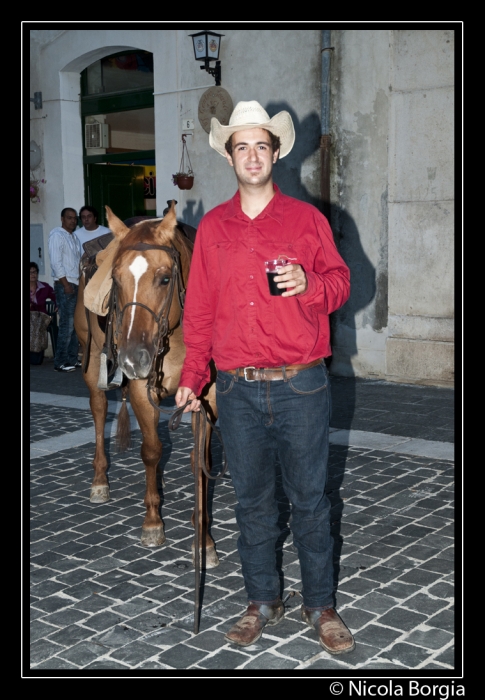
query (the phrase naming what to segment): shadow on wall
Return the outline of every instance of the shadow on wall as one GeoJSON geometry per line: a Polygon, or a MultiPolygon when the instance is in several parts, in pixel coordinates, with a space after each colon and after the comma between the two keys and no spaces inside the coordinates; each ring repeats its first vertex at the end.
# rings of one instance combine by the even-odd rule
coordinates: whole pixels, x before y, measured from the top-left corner
{"type": "MultiPolygon", "coordinates": [[[[335,350],[338,361],[338,375],[334,375],[331,385],[332,403],[331,427],[350,430],[356,406],[356,381],[350,359],[357,354],[356,325],[356,314],[364,309],[369,308],[368,323],[374,328],[387,325],[387,280],[381,280],[382,296],[381,302],[382,314],[376,296],[376,270],[363,249],[357,224],[344,208],[333,205],[331,209],[331,225],[336,244],[351,273],[351,291],[349,299],[343,307],[331,315],[331,330],[332,346],[335,350]],[[333,340],[338,338],[340,345],[335,349],[333,340]],[[377,302],[371,307],[374,298],[377,302]]],[[[321,197],[310,192],[302,181],[302,167],[306,160],[318,152],[318,156],[314,161],[316,170],[315,179],[319,191],[320,183],[320,148],[321,122],[319,114],[312,112],[300,122],[293,109],[285,102],[271,102],[266,109],[270,117],[282,110],[288,111],[292,118],[295,130],[295,144],[291,152],[283,159],[276,163],[273,174],[275,182],[285,194],[307,202],[322,211],[321,197]]],[[[346,462],[348,446],[331,446],[328,483],[326,491],[332,505],[331,528],[334,544],[335,586],[338,586],[342,540],[340,523],[344,508],[344,503],[340,493],[344,472],[343,466],[346,462]]],[[[328,359],[327,366],[332,374],[332,358],[328,359]]]]}
{"type": "MultiPolygon", "coordinates": [[[[271,102],[265,107],[270,117],[284,110],[290,113],[293,121],[295,132],[295,143],[290,153],[275,164],[273,173],[274,181],[283,193],[312,204],[321,210],[321,203],[319,197],[311,193],[303,184],[301,174],[303,162],[319,150],[319,142],[321,130],[320,116],[315,112],[311,113],[300,122],[296,114],[290,105],[283,102],[271,102]]],[[[319,171],[315,173],[317,184],[319,181],[319,171]]]]}
{"type": "MultiPolygon", "coordinates": [[[[357,224],[345,210],[332,204],[330,221],[336,244],[351,273],[351,294],[346,304],[331,316],[332,337],[345,337],[345,343],[337,348],[338,364],[346,368],[344,376],[353,377],[351,358],[357,354],[356,329],[356,314],[364,309],[369,308],[368,324],[376,330],[387,325],[387,283],[385,279],[380,280],[381,296],[381,305],[376,298],[375,310],[369,307],[376,296],[376,271],[363,249],[357,224]]],[[[292,150],[286,157],[275,164],[274,171],[274,181],[285,194],[310,203],[322,211],[322,203],[319,195],[312,194],[302,182],[302,167],[306,160],[317,153],[315,179],[319,190],[320,176],[320,146],[321,124],[320,116],[313,111],[300,122],[294,110],[285,102],[270,102],[266,108],[270,117],[283,110],[288,111],[292,118],[295,130],[295,144],[292,150]]],[[[328,363],[331,372],[331,357],[328,363]]]]}
{"type": "MultiPolygon", "coordinates": [[[[356,313],[369,307],[369,316],[375,313],[370,305],[376,296],[376,271],[363,249],[357,223],[343,208],[332,205],[330,214],[333,234],[338,250],[350,269],[351,281],[351,290],[349,298],[344,306],[330,316],[332,348],[333,353],[327,364],[332,377],[331,386],[332,411],[330,421],[331,427],[350,431],[355,413],[357,384],[350,359],[358,354],[356,335],[356,313]],[[332,372],[332,366],[336,367],[336,372],[332,372]]],[[[329,476],[326,491],[332,505],[331,516],[331,532],[334,539],[334,582],[337,590],[340,576],[340,562],[343,540],[341,533],[341,519],[344,515],[345,505],[340,492],[347,459],[348,445],[331,445],[330,450],[329,476]]],[[[387,284],[386,286],[386,314],[387,312],[387,284]]]]}
{"type": "Polygon", "coordinates": [[[347,211],[339,206],[331,205],[331,223],[335,241],[341,255],[349,267],[351,275],[351,287],[350,296],[345,305],[331,315],[331,321],[332,337],[336,339],[332,346],[335,350],[335,363],[338,367],[335,373],[341,376],[354,376],[351,362],[351,358],[358,354],[358,350],[356,338],[356,314],[367,308],[367,316],[364,320],[364,324],[378,330],[387,325],[387,278],[380,279],[380,296],[377,292],[376,270],[364,251],[361,242],[361,238],[357,224],[347,211]]]}
{"type": "Polygon", "coordinates": [[[199,200],[198,205],[196,210],[195,208],[197,203],[196,200],[187,200],[187,201],[182,213],[181,220],[185,223],[196,228],[205,213],[202,201],[199,200]]]}

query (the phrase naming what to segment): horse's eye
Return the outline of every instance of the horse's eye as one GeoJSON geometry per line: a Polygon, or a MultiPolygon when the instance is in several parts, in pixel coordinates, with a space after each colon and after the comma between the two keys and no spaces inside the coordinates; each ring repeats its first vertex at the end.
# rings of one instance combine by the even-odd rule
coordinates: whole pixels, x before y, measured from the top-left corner
{"type": "Polygon", "coordinates": [[[160,284],[165,286],[166,285],[170,282],[170,277],[166,276],[165,276],[160,280],[160,284]]]}

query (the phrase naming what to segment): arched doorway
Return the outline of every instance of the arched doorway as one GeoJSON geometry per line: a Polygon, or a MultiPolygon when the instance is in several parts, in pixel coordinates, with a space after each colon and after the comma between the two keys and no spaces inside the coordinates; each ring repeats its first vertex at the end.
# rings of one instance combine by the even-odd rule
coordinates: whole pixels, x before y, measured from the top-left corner
{"type": "Polygon", "coordinates": [[[83,131],[83,157],[85,192],[85,202],[95,207],[100,214],[99,223],[107,225],[104,205],[108,204],[121,219],[139,215],[156,215],[156,203],[155,127],[153,85],[153,53],[141,50],[130,50],[107,56],[92,63],[81,74],[81,111],[83,131]]]}

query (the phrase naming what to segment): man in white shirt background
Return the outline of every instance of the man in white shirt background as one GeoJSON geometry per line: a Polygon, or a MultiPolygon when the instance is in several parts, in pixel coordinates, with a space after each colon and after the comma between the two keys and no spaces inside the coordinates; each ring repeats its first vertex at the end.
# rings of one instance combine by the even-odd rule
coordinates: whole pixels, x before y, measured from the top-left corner
{"type": "Polygon", "coordinates": [[[80,272],[79,267],[82,251],[80,240],[74,233],[78,222],[77,212],[72,208],[64,208],[61,213],[61,227],[54,228],[49,235],[48,246],[56,299],[60,316],[56,352],[54,359],[54,369],[59,372],[67,373],[82,365],[78,359],[79,342],[74,329],[74,313],[76,305],[80,272]]]}
{"type": "Polygon", "coordinates": [[[98,213],[95,207],[86,205],[81,208],[79,213],[83,226],[75,231],[76,234],[80,241],[81,245],[88,241],[110,232],[110,229],[97,223],[98,217],[98,213]]]}

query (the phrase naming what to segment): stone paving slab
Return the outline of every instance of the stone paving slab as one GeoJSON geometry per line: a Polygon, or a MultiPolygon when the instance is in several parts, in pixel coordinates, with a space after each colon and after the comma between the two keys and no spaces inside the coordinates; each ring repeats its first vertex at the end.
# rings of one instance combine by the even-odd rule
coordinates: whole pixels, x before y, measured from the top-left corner
{"type": "Polygon", "coordinates": [[[383,449],[389,451],[394,451],[404,454],[429,457],[437,459],[454,460],[454,445],[451,443],[413,438],[407,438],[401,435],[388,435],[380,432],[376,443],[376,433],[370,433],[365,431],[353,430],[340,430],[333,428],[330,432],[330,440],[331,444],[349,445],[356,447],[366,447],[371,446],[376,449],[383,449]]]}
{"type": "MultiPolygon", "coordinates": [[[[213,529],[221,565],[202,574],[201,603],[200,634],[194,636],[194,574],[190,553],[192,534],[189,520],[193,502],[193,481],[188,461],[193,439],[187,423],[171,434],[162,420],[158,432],[166,447],[163,458],[164,480],[162,514],[166,524],[167,543],[161,548],[143,548],[139,541],[143,517],[144,471],[139,456],[141,435],[135,430],[130,451],[119,455],[109,440],[111,502],[97,506],[89,502],[94,446],[91,442],[32,457],[30,469],[31,519],[31,673],[57,671],[71,674],[149,672],[201,674],[239,671],[242,677],[267,671],[284,674],[372,672],[388,668],[448,674],[454,671],[453,500],[453,462],[441,454],[414,455],[397,449],[408,440],[373,446],[332,443],[331,448],[328,490],[332,503],[337,608],[355,635],[356,651],[334,658],[318,646],[315,633],[299,620],[299,593],[288,599],[286,618],[252,646],[240,650],[224,641],[224,633],[243,611],[246,603],[237,550],[237,531],[233,509],[236,502],[229,474],[210,485],[213,529]]],[[[48,427],[43,422],[46,404],[32,404],[31,429],[39,442],[57,437],[56,422],[75,431],[91,416],[78,402],[48,427]]],[[[300,590],[299,566],[290,531],[283,529],[284,593],[300,590]]],[[[220,468],[220,446],[214,444],[214,470],[220,468]]],[[[279,491],[283,514],[289,512],[283,491],[279,491]]]]}
{"type": "MultiPolygon", "coordinates": [[[[166,475],[162,509],[168,541],[161,549],[142,548],[139,538],[143,515],[144,473],[139,456],[140,436],[133,416],[134,443],[129,453],[116,454],[113,439],[120,399],[119,390],[108,391],[109,413],[106,432],[111,470],[112,501],[96,507],[88,499],[95,440],[87,392],[81,373],[56,374],[49,360],[30,368],[31,408],[31,547],[30,676],[63,675],[74,677],[158,675],[172,677],[256,676],[323,677],[458,677],[461,666],[461,649],[455,655],[454,564],[454,390],[339,377],[331,377],[332,400],[330,474],[327,489],[332,505],[337,607],[356,637],[356,651],[342,657],[331,657],[318,646],[315,633],[299,620],[299,594],[288,599],[285,619],[276,627],[270,628],[254,646],[242,650],[224,642],[224,633],[246,608],[244,589],[239,567],[233,491],[229,475],[211,485],[213,531],[220,559],[219,567],[202,573],[200,634],[193,635],[194,572],[190,555],[193,485],[188,462],[193,440],[187,422],[169,436],[163,414],[159,431],[165,446],[162,462],[166,475]]],[[[300,590],[299,565],[288,529],[282,535],[285,592],[300,590]]],[[[282,519],[290,511],[281,494],[282,519]]],[[[220,448],[215,444],[215,464],[221,463],[220,448]]]]}

